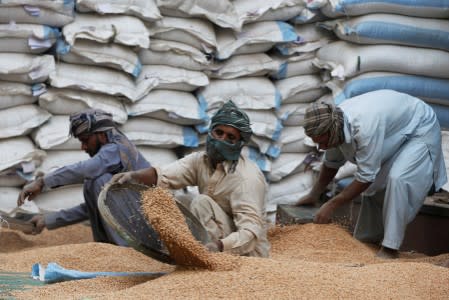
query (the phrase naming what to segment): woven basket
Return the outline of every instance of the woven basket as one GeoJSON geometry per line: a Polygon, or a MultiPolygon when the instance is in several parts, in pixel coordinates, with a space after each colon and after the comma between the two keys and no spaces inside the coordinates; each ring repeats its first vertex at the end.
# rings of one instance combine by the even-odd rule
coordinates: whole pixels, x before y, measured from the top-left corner
{"type": "MultiPolygon", "coordinates": [[[[133,248],[157,260],[165,263],[174,264],[167,249],[162,242],[158,234],[152,227],[141,211],[141,193],[149,188],[149,186],[131,183],[121,184],[106,184],[103,188],[98,198],[98,206],[100,213],[105,221],[133,248]],[[113,192],[117,197],[107,197],[113,192]],[[116,195],[122,193],[123,195],[116,195]]],[[[196,217],[180,203],[176,201],[177,205],[184,216],[187,224],[194,237],[204,245],[210,240],[207,232],[196,217]]]]}

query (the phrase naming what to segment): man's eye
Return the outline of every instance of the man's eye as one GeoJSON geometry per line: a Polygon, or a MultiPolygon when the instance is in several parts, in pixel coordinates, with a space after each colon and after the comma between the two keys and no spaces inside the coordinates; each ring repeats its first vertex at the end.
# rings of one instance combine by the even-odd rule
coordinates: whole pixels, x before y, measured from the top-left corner
{"type": "Polygon", "coordinates": [[[215,133],[219,136],[223,135],[224,132],[222,130],[218,129],[217,130],[216,128],[215,133]]]}

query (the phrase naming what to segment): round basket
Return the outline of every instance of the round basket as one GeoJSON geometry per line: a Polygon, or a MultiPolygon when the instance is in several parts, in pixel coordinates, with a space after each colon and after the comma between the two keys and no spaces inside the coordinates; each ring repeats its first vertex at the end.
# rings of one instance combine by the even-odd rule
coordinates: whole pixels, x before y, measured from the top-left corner
{"type": "MultiPolygon", "coordinates": [[[[161,240],[158,233],[155,231],[141,211],[141,193],[151,187],[144,185],[130,183],[122,184],[106,184],[103,188],[98,198],[98,206],[100,213],[109,226],[115,230],[131,247],[157,260],[165,263],[174,264],[167,249],[161,240]],[[113,193],[116,197],[110,197],[113,193]]],[[[204,245],[210,240],[207,232],[196,217],[186,208],[180,202],[176,201],[177,205],[184,216],[187,224],[194,237],[204,245]]]]}

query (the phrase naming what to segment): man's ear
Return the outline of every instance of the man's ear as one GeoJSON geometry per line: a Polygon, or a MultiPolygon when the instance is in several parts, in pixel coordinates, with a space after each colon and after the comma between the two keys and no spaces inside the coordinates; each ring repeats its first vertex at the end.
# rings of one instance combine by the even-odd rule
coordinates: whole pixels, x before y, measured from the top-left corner
{"type": "Polygon", "coordinates": [[[108,139],[106,133],[104,132],[98,132],[97,134],[99,142],[100,140],[101,145],[104,145],[108,143],[108,139]]]}

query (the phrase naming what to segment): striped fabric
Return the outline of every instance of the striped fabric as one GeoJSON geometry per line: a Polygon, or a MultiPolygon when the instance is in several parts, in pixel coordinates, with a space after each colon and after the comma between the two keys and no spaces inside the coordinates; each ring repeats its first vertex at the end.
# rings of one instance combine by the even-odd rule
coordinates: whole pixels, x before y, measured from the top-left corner
{"type": "Polygon", "coordinates": [[[112,119],[112,114],[103,111],[98,109],[87,109],[77,113],[70,115],[70,135],[77,137],[83,134],[88,134],[96,132],[103,132],[116,127],[112,119]]]}
{"type": "Polygon", "coordinates": [[[237,107],[231,99],[218,110],[211,120],[210,130],[212,130],[215,126],[220,125],[226,125],[231,126],[239,130],[241,134],[242,138],[244,142],[248,142],[252,134],[252,130],[250,126],[250,122],[249,118],[245,112],[237,107]]]}

